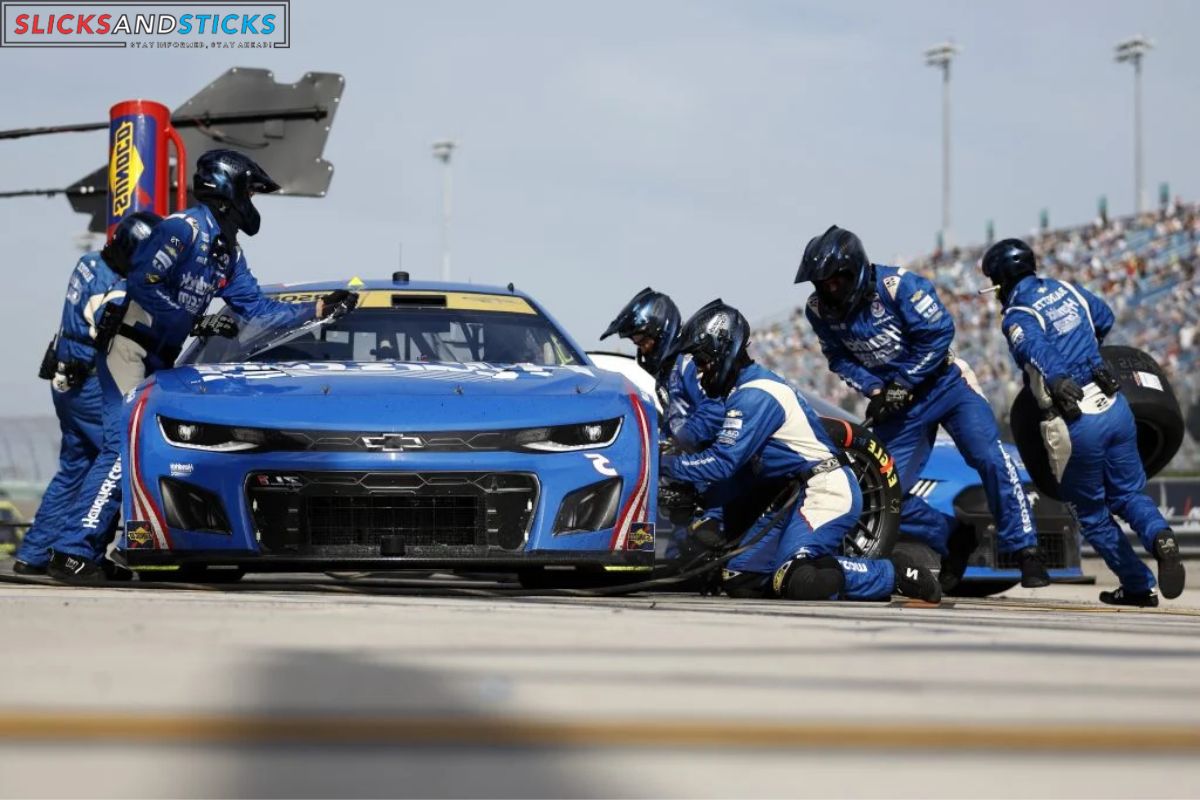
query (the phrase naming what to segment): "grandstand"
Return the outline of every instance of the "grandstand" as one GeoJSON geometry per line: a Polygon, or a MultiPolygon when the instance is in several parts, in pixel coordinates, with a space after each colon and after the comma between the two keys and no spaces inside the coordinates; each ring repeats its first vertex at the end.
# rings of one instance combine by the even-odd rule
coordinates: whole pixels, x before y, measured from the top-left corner
{"type": "MultiPolygon", "coordinates": [[[[1200,398],[1195,347],[1200,328],[1200,278],[1196,275],[1200,256],[1200,205],[1175,202],[1158,212],[1121,218],[1099,219],[1085,226],[1039,233],[1029,239],[1046,274],[1086,286],[1110,302],[1118,321],[1107,343],[1132,345],[1153,354],[1167,371],[1186,416],[1200,398]]],[[[1004,428],[1010,404],[1021,385],[999,327],[1000,304],[994,295],[977,293],[989,285],[977,267],[987,245],[938,252],[901,264],[933,279],[956,324],[955,351],[973,367],[1004,428]]],[[[755,357],[803,390],[811,391],[859,414],[866,403],[830,371],[799,305],[788,316],[761,324],[755,332],[755,357]]],[[[1170,468],[1175,471],[1200,469],[1200,445],[1188,435],[1170,468]]]]}

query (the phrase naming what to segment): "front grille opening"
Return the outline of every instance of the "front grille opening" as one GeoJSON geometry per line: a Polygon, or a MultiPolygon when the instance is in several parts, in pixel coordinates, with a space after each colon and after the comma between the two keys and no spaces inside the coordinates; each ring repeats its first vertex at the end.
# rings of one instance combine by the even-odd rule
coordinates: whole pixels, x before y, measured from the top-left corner
{"type": "MultiPolygon", "coordinates": [[[[367,495],[363,496],[317,496],[309,499],[307,524],[310,543],[319,546],[357,545],[383,545],[385,537],[400,537],[405,547],[435,546],[440,545],[461,546],[476,545],[481,521],[481,498],[477,496],[367,495]]],[[[388,542],[394,548],[397,543],[388,542]]]]}
{"type": "Polygon", "coordinates": [[[246,492],[260,545],[265,553],[294,555],[326,553],[391,556],[448,555],[481,556],[492,550],[511,552],[523,549],[537,504],[538,484],[534,475],[522,473],[403,472],[327,472],[323,473],[254,473],[247,477],[246,492]]]}

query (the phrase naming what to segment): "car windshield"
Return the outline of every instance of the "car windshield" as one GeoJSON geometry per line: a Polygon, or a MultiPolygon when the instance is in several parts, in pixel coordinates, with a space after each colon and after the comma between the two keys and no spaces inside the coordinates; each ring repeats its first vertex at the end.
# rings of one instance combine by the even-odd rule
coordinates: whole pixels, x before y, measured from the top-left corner
{"type": "Polygon", "coordinates": [[[238,323],[238,336],[231,338],[212,337],[195,340],[180,359],[180,364],[208,364],[262,362],[372,361],[517,364],[556,366],[584,364],[583,359],[549,321],[521,298],[499,297],[505,301],[500,310],[480,309],[487,301],[462,301],[461,297],[484,298],[488,295],[461,295],[457,303],[443,295],[431,296],[400,295],[387,292],[364,292],[357,309],[336,319],[281,326],[269,318],[242,319],[227,307],[219,312],[238,323]]]}

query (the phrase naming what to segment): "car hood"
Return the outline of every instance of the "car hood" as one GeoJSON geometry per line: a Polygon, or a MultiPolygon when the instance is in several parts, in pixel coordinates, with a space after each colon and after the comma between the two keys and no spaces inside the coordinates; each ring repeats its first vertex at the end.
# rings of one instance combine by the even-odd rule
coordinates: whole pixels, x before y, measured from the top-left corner
{"type": "Polygon", "coordinates": [[[201,421],[292,427],[319,427],[337,428],[419,426],[470,428],[514,424],[556,424],[618,415],[628,408],[628,395],[636,391],[623,377],[588,366],[544,367],[529,365],[370,363],[319,362],[313,363],[199,365],[182,366],[156,375],[159,411],[201,421]]]}

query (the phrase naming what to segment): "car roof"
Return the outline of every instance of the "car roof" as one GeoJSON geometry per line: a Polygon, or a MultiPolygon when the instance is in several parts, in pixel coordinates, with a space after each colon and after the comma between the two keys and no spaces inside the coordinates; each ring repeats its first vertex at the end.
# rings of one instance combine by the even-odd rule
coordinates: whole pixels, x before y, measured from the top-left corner
{"type": "Polygon", "coordinates": [[[271,294],[285,292],[330,292],[341,289],[354,291],[435,292],[449,292],[470,293],[521,297],[532,302],[532,298],[520,289],[482,284],[418,280],[398,281],[387,279],[363,279],[356,276],[348,279],[295,283],[279,283],[262,286],[263,292],[271,294]]]}

